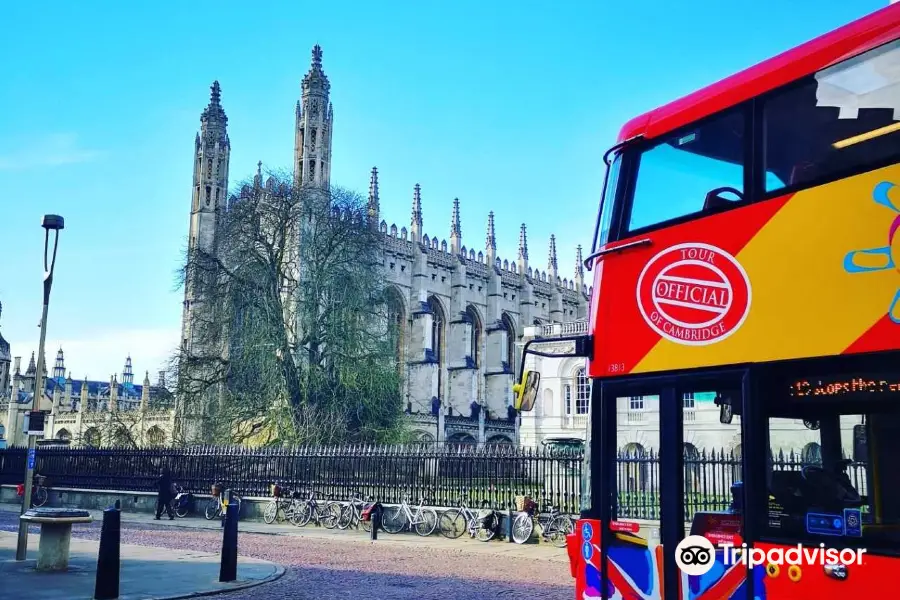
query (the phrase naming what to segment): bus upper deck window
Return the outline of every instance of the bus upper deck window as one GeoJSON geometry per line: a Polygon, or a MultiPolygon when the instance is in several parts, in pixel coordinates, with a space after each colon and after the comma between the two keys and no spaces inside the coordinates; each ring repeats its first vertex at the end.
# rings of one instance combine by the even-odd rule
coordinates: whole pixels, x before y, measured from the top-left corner
{"type": "Polygon", "coordinates": [[[745,110],[738,108],[671,134],[645,150],[640,154],[629,225],[631,231],[652,226],[681,217],[730,205],[744,199],[745,110]]]}
{"type": "Polygon", "coordinates": [[[814,185],[836,178],[884,166],[900,158],[900,40],[884,45],[825,69],[773,96],[764,106],[766,191],[772,192],[788,187],[814,185]]]}

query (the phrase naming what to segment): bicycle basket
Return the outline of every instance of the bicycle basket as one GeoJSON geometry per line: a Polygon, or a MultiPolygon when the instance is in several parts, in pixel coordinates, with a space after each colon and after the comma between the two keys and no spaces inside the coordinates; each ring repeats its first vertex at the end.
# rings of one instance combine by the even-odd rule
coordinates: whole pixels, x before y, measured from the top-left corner
{"type": "Polygon", "coordinates": [[[213,497],[218,497],[221,495],[222,491],[222,485],[217,483],[213,485],[211,489],[211,493],[213,497]]]}
{"type": "Polygon", "coordinates": [[[536,507],[536,503],[528,496],[516,496],[515,499],[516,508],[517,512],[533,512],[536,507]]]}
{"type": "Polygon", "coordinates": [[[270,487],[270,492],[273,497],[277,498],[282,496],[283,490],[282,486],[273,483],[270,487]]]}
{"type": "Polygon", "coordinates": [[[41,486],[45,485],[46,481],[46,476],[42,475],[36,475],[38,474],[34,475],[34,481],[35,485],[41,486]]]}

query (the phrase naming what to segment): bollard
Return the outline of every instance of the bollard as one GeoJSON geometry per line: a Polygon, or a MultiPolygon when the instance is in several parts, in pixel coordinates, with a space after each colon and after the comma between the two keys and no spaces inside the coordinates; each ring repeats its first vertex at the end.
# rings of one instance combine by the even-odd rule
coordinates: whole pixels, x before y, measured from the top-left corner
{"type": "Polygon", "coordinates": [[[118,500],[115,505],[104,510],[99,549],[94,596],[94,600],[112,600],[119,597],[120,568],[120,551],[121,515],[118,500]]]}
{"type": "Polygon", "coordinates": [[[373,507],[370,513],[371,524],[370,539],[374,541],[377,540],[378,530],[382,525],[382,506],[380,502],[378,502],[373,507]]]}
{"type": "Polygon", "coordinates": [[[239,505],[233,501],[231,490],[225,491],[228,504],[225,513],[224,524],[223,541],[221,555],[220,573],[219,582],[234,582],[237,578],[238,523],[238,513],[239,505]]]}
{"type": "Polygon", "coordinates": [[[508,510],[506,529],[507,531],[507,541],[510,543],[514,543],[513,536],[513,530],[514,512],[511,504],[508,510]]]}

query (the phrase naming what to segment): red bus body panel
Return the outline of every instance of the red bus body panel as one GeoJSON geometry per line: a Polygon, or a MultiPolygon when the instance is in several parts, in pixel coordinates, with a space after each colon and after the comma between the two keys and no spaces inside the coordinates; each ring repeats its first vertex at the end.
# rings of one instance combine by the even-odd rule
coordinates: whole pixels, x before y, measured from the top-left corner
{"type": "Polygon", "coordinates": [[[858,20],[819,37],[682,98],[632,119],[621,128],[619,142],[638,136],[654,138],[767,92],[894,39],[900,36],[900,4],[891,5],[858,20]]]}

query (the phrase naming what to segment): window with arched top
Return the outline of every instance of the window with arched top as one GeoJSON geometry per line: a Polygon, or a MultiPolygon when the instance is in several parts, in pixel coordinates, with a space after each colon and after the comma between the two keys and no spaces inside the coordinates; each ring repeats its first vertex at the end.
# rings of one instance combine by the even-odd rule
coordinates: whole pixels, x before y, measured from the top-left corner
{"type": "Polygon", "coordinates": [[[517,366],[515,358],[516,328],[512,319],[508,314],[504,313],[502,317],[506,338],[504,362],[507,364],[509,372],[516,374],[517,366]]]}
{"type": "Polygon", "coordinates": [[[575,371],[575,413],[580,415],[588,413],[590,406],[591,384],[590,380],[586,374],[585,368],[581,367],[575,371]]]}
{"type": "Polygon", "coordinates": [[[406,316],[402,300],[397,291],[390,287],[386,292],[386,310],[388,337],[391,349],[393,353],[393,358],[398,369],[402,368],[404,356],[406,316]]]}
{"type": "Polygon", "coordinates": [[[477,312],[474,307],[470,306],[466,308],[466,313],[471,323],[470,347],[468,349],[468,354],[471,358],[476,368],[480,367],[481,363],[482,328],[481,321],[477,312]]]}
{"type": "Polygon", "coordinates": [[[432,315],[431,342],[431,346],[434,358],[438,364],[438,397],[441,398],[443,390],[443,377],[444,353],[446,319],[440,302],[433,296],[428,299],[428,305],[432,315]]]}
{"type": "Polygon", "coordinates": [[[803,449],[801,455],[801,460],[804,465],[821,465],[822,463],[821,447],[818,443],[810,442],[803,449]]]}

